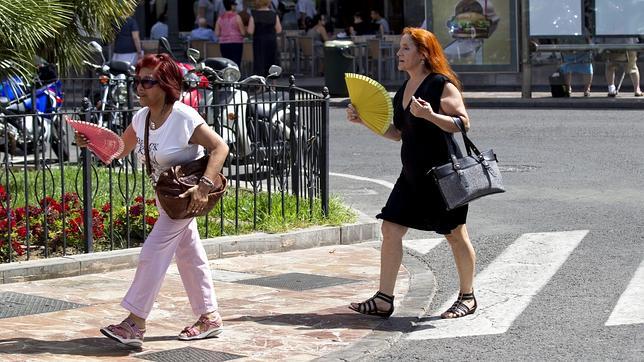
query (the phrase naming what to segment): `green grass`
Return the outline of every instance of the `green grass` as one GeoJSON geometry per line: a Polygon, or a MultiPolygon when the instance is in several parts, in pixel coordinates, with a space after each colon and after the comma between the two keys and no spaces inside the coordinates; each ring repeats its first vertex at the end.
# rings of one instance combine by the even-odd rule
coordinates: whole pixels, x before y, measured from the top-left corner
{"type": "MultiPolygon", "coordinates": [[[[354,222],[357,218],[356,214],[336,197],[331,197],[329,204],[329,213],[326,218],[322,212],[320,199],[299,199],[299,211],[296,197],[285,193],[282,201],[282,193],[274,193],[270,195],[271,200],[269,208],[269,193],[263,192],[256,195],[251,191],[244,189],[237,190],[231,187],[207,217],[197,218],[201,238],[250,233],[256,231],[275,233],[318,225],[338,225],[354,222]]],[[[62,200],[61,187],[64,180],[65,192],[77,192],[82,199],[82,177],[79,166],[66,166],[63,174],[60,168],[52,168],[44,172],[31,170],[27,172],[28,190],[28,199],[26,203],[24,192],[25,173],[18,169],[9,179],[12,198],[17,198],[11,203],[14,208],[38,204],[45,194],[57,200],[62,200]],[[47,178],[43,187],[43,173],[47,178]]],[[[154,199],[154,192],[148,179],[139,171],[135,176],[130,172],[128,186],[129,202],[125,201],[118,188],[125,190],[128,179],[125,175],[112,170],[111,179],[113,201],[111,205],[114,217],[123,219],[128,207],[134,204],[134,199],[142,193],[145,184],[145,199],[154,199]]],[[[110,169],[98,166],[92,171],[93,207],[99,210],[110,200],[110,169]]],[[[143,230],[144,222],[139,218],[140,222],[132,227],[131,246],[139,245],[143,240],[143,230]]],[[[127,246],[126,236],[122,227],[119,233],[115,233],[114,248],[122,248],[127,246]]],[[[112,248],[107,237],[95,242],[95,250],[108,250],[112,248]]],[[[146,216],[158,216],[155,207],[146,206],[146,216]]],[[[3,173],[0,177],[0,182],[6,189],[7,179],[3,173]]],[[[105,233],[110,233],[107,218],[105,224],[105,233]]],[[[152,228],[147,226],[146,233],[152,228]]]]}

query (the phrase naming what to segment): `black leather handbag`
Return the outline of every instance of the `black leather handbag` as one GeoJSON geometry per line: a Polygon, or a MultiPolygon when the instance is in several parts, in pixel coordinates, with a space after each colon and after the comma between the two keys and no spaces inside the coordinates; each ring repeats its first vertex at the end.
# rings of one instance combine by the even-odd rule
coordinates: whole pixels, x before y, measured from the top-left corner
{"type": "Polygon", "coordinates": [[[444,200],[447,210],[455,209],[481,197],[492,194],[505,192],[501,174],[498,167],[496,154],[490,149],[481,153],[467,136],[461,120],[457,117],[452,117],[454,123],[460,128],[468,156],[463,157],[459,147],[451,134],[444,133],[451,161],[445,164],[431,169],[428,173],[437,185],[444,200]]]}

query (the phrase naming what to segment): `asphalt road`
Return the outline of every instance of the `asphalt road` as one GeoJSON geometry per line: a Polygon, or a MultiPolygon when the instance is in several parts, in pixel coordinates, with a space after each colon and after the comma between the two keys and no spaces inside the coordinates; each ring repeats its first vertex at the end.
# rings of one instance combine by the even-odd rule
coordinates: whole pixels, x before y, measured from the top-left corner
{"type": "MultiPolygon", "coordinates": [[[[562,260],[558,263],[520,266],[500,278],[509,278],[517,290],[525,286],[527,298],[505,300],[501,307],[487,304],[479,298],[480,311],[485,315],[485,308],[496,309],[501,319],[506,309],[509,315],[515,314],[505,326],[489,334],[473,332],[467,337],[466,326],[449,337],[432,337],[432,329],[441,330],[442,326],[429,319],[384,352],[372,358],[384,360],[458,360],[471,359],[494,360],[644,360],[644,311],[641,297],[636,304],[622,299],[622,309],[615,312],[622,294],[642,296],[644,256],[644,188],[644,119],[642,111],[560,110],[513,110],[473,109],[470,113],[472,124],[471,137],[480,149],[492,148],[497,152],[508,192],[482,199],[469,206],[468,227],[477,255],[477,278],[483,274],[498,285],[499,258],[534,233],[578,232],[580,239],[571,243],[567,233],[549,250],[541,250],[539,242],[533,245],[534,259],[549,258],[551,253],[562,260]],[[614,315],[620,315],[626,322],[610,323],[614,315]],[[540,286],[531,285],[538,279],[544,279],[540,286]],[[527,278],[530,266],[536,268],[527,278]]],[[[378,213],[400,171],[399,144],[374,135],[368,129],[346,122],[343,108],[331,108],[330,145],[331,192],[371,217],[378,213]],[[358,176],[366,179],[348,178],[337,174],[358,176]]],[[[447,245],[444,241],[421,257],[436,274],[436,293],[429,314],[437,315],[445,303],[451,302],[458,288],[456,271],[447,245]]],[[[405,239],[439,238],[437,234],[410,230],[405,239]]],[[[502,324],[491,315],[491,326],[502,324]]]]}

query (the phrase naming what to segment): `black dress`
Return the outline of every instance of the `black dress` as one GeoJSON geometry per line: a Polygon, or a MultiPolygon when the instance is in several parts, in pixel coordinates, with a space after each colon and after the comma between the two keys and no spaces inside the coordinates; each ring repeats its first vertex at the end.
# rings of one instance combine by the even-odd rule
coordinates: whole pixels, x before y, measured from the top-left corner
{"type": "MultiPolygon", "coordinates": [[[[401,132],[402,142],[401,151],[402,171],[388,199],[386,204],[377,218],[412,228],[421,230],[434,231],[441,234],[448,234],[459,225],[466,223],[468,205],[448,211],[437,187],[431,178],[425,174],[433,167],[445,164],[450,160],[446,142],[441,129],[430,121],[413,116],[409,109],[409,105],[402,105],[403,94],[407,83],[406,81],[394,96],[394,126],[401,132]]],[[[441,97],[445,83],[449,81],[445,76],[438,74],[430,74],[422,82],[413,95],[429,102],[435,112],[439,111],[441,97]]]]}
{"type": "Polygon", "coordinates": [[[271,65],[277,64],[277,36],[275,31],[276,17],[276,13],[271,10],[252,10],[251,13],[253,17],[255,26],[253,37],[253,72],[255,75],[266,76],[271,65]]]}

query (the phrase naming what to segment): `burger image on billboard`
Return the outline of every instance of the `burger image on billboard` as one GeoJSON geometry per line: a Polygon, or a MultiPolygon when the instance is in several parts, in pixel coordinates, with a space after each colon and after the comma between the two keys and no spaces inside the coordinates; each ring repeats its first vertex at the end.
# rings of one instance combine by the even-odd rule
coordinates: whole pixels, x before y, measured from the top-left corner
{"type": "Polygon", "coordinates": [[[490,35],[490,28],[492,24],[490,20],[483,14],[476,12],[466,12],[456,15],[447,22],[447,25],[453,38],[488,38],[490,35]]]}

